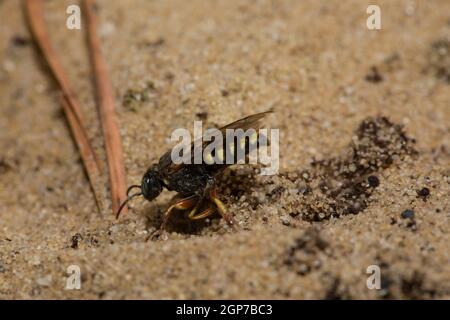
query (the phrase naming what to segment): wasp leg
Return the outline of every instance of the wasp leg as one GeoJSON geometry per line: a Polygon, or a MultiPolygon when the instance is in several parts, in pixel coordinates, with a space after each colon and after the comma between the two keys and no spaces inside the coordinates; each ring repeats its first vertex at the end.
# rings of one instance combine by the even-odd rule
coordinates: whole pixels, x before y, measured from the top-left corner
{"type": "Polygon", "coordinates": [[[188,218],[192,220],[197,220],[208,217],[209,216],[213,213],[215,212],[215,208],[210,207],[198,214],[196,214],[198,207],[198,205],[189,213],[188,218]]]}
{"type": "Polygon", "coordinates": [[[176,202],[169,207],[166,211],[163,216],[163,220],[160,229],[164,229],[166,224],[171,213],[174,209],[181,210],[187,210],[193,207],[197,207],[198,201],[198,197],[197,195],[193,195],[186,198],[181,199],[176,202]]]}
{"type": "Polygon", "coordinates": [[[157,229],[150,234],[146,239],[147,242],[150,239],[154,240],[155,239],[161,234],[165,227],[167,223],[169,217],[171,213],[174,209],[181,210],[186,210],[191,208],[195,206],[198,202],[198,197],[197,195],[193,195],[179,200],[170,206],[166,211],[163,216],[163,220],[159,229],[157,229]]]}
{"type": "Polygon", "coordinates": [[[235,222],[231,215],[228,213],[225,204],[219,199],[218,199],[217,195],[214,189],[210,193],[210,199],[214,202],[217,207],[218,211],[222,217],[228,224],[232,226],[235,225],[235,222]]]}

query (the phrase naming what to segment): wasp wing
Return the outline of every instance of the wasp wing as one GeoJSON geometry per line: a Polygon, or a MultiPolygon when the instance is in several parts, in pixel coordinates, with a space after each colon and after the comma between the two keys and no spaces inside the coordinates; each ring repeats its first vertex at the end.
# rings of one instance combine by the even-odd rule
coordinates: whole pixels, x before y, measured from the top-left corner
{"type": "MultiPolygon", "coordinates": [[[[196,152],[202,154],[202,163],[197,165],[207,165],[213,171],[217,171],[225,168],[230,164],[206,164],[203,158],[203,151],[206,146],[212,142],[205,138],[205,134],[202,138],[191,144],[190,148],[191,152],[191,159],[190,163],[175,164],[172,160],[171,155],[172,150],[170,150],[161,157],[159,161],[159,167],[163,175],[171,174],[187,166],[195,165],[194,158],[196,152]],[[200,145],[198,142],[200,140],[200,145]]],[[[235,154],[238,152],[234,152],[239,147],[239,141],[232,141],[231,145],[226,145],[227,141],[225,141],[227,128],[235,130],[241,129],[245,132],[249,129],[254,129],[256,133],[261,127],[264,118],[274,111],[267,111],[251,115],[240,119],[216,130],[220,131],[223,140],[222,145],[227,147],[227,150],[235,154]]],[[[251,146],[249,147],[249,141],[245,141],[242,147],[246,150],[244,156],[246,157],[251,150],[251,146]]],[[[256,143],[255,148],[259,147],[256,143]]],[[[256,142],[258,138],[256,135],[256,142]]]]}

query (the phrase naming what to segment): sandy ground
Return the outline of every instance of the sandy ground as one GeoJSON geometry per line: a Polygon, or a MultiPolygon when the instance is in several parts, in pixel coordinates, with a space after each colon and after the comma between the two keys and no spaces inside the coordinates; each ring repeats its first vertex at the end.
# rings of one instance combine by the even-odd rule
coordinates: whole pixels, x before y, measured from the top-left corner
{"type": "MultiPolygon", "coordinates": [[[[175,298],[376,299],[450,298],[450,1],[378,1],[382,11],[382,31],[369,31],[366,27],[366,1],[98,1],[99,29],[116,96],[129,184],[138,184],[145,169],[171,147],[170,133],[181,126],[192,130],[193,120],[204,119],[206,126],[220,126],[250,114],[273,108],[276,112],[267,119],[268,126],[280,129],[280,176],[260,177],[252,166],[240,166],[229,169],[220,184],[222,197],[240,226],[231,230],[219,216],[196,224],[177,214],[159,239],[144,241],[160,222],[160,216],[175,195],[167,191],[152,203],[136,199],[127,217],[117,222],[109,209],[99,215],[58,100],[58,91],[30,37],[19,1],[0,1],[0,299],[122,298],[169,299],[175,298]],[[68,266],[77,264],[81,271],[81,290],[65,290],[68,266]],[[366,285],[369,265],[379,265],[381,272],[381,290],[369,290],[366,285]]],[[[84,32],[65,29],[65,7],[74,1],[46,1],[46,18],[50,35],[87,114],[89,134],[106,170],[105,159],[84,32]]]]}

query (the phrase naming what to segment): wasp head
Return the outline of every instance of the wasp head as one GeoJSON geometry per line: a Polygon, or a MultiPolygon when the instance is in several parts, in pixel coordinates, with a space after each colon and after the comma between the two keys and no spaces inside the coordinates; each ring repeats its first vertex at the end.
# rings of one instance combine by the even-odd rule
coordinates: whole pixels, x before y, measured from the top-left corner
{"type": "Polygon", "coordinates": [[[142,193],[142,194],[147,200],[151,201],[157,197],[162,191],[163,187],[163,185],[160,179],[157,167],[155,164],[154,166],[150,167],[144,175],[142,179],[141,187],[142,193]]]}

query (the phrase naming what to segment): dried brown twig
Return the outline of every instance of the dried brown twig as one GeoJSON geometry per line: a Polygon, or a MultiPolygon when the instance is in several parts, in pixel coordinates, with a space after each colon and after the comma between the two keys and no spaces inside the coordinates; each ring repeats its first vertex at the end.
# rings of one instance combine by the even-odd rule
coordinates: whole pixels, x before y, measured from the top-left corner
{"type": "Polygon", "coordinates": [[[36,41],[42,52],[49,66],[51,71],[62,91],[63,95],[61,99],[65,115],[69,123],[70,128],[80,153],[98,208],[101,213],[103,207],[100,194],[102,187],[100,181],[101,172],[93,149],[89,141],[86,131],[85,121],[82,115],[80,104],[69,84],[67,77],[56,53],[50,43],[45,27],[45,22],[43,16],[43,9],[42,0],[27,0],[25,5],[31,29],[36,41]]]}
{"type": "MultiPolygon", "coordinates": [[[[96,19],[93,6],[94,0],[84,0],[84,6],[88,31],[88,39],[93,67],[95,72],[95,79],[99,109],[106,149],[108,164],[111,189],[112,205],[113,213],[117,212],[122,201],[126,200],[126,181],[122,146],[117,117],[115,111],[113,90],[108,76],[107,67],[101,53],[100,42],[96,32],[96,19]]],[[[127,213],[126,208],[122,212],[127,213]]]]}

